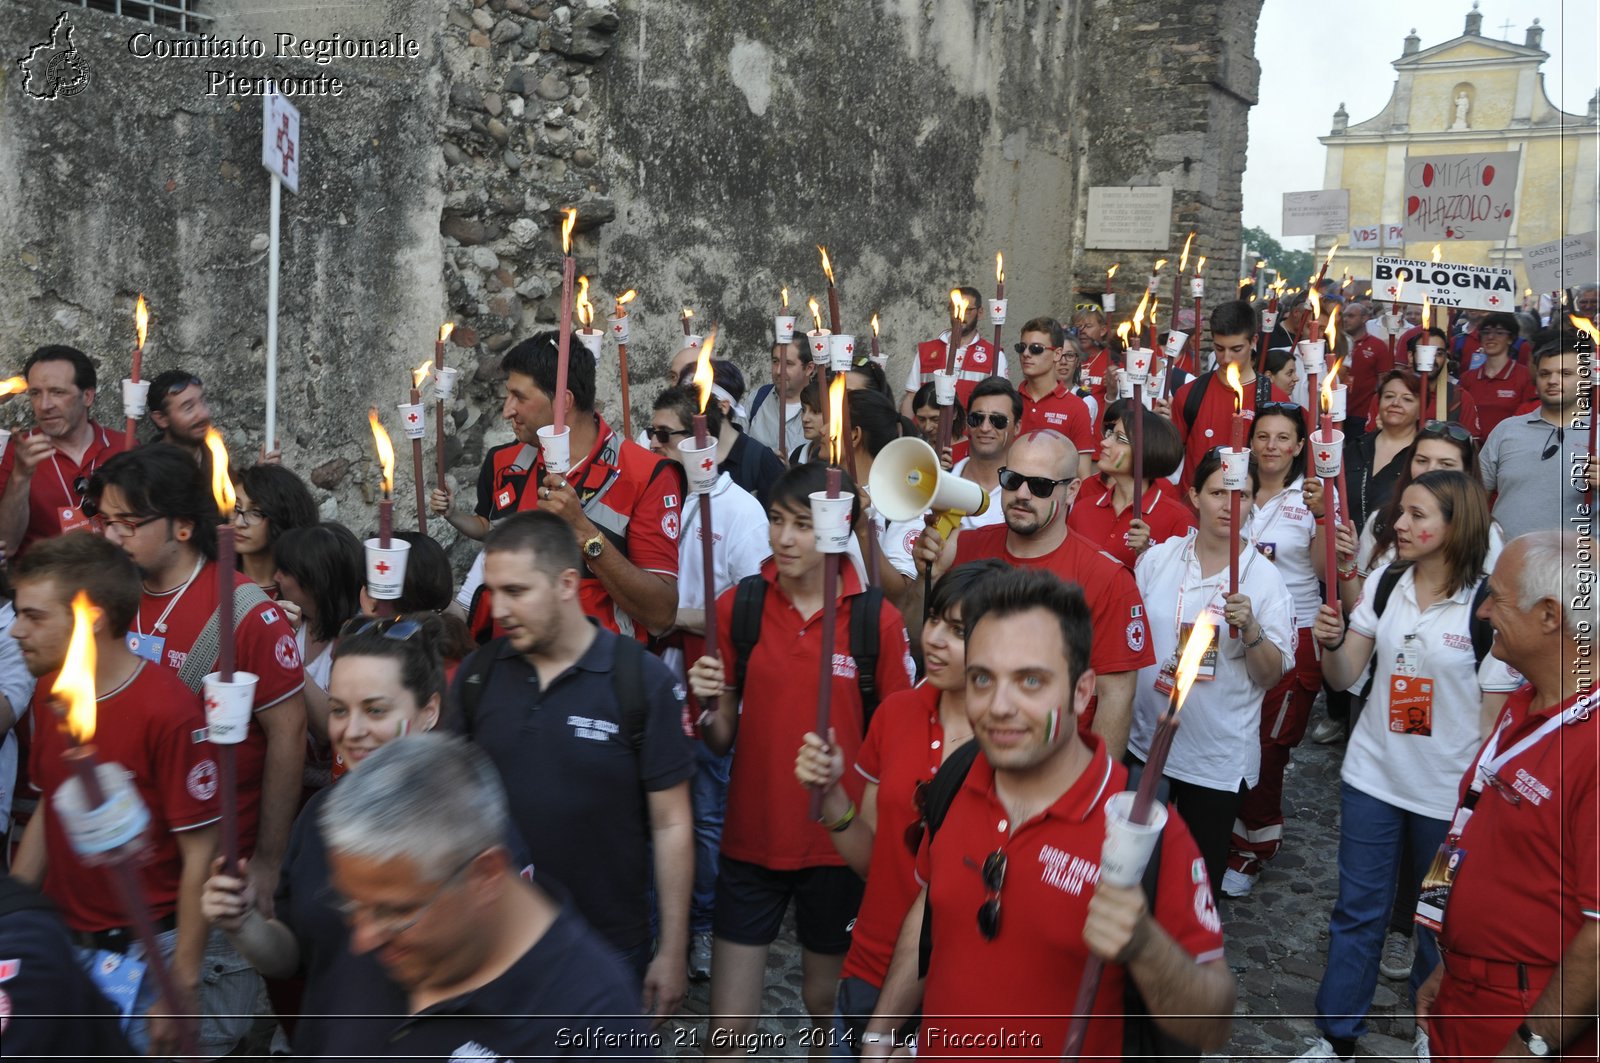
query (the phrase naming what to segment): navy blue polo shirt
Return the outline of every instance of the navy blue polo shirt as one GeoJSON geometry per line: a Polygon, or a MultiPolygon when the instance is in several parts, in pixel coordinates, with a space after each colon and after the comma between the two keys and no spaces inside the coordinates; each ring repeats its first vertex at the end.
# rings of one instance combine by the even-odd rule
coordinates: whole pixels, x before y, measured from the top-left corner
{"type": "MultiPolygon", "coordinates": [[[[291,829],[274,898],[275,917],[293,933],[299,946],[303,976],[302,1013],[307,1016],[323,1013],[332,992],[330,982],[339,960],[349,952],[349,928],[343,916],[333,905],[328,858],[318,820],[320,807],[334,788],[330,786],[317,791],[306,802],[291,829]]],[[[323,1027],[320,1022],[304,1021],[295,1028],[294,1046],[298,1054],[311,1057],[321,1054],[323,1027]]],[[[533,871],[525,842],[512,824],[506,840],[511,865],[531,880],[533,871]]]]}
{"type": "Polygon", "coordinates": [[[568,888],[585,920],[618,950],[629,954],[651,942],[649,890],[652,879],[648,793],[667,790],[688,780],[696,770],[692,742],[683,732],[683,686],[661,659],[645,652],[641,668],[645,713],[641,736],[622,717],[612,679],[618,635],[596,626],[595,639],[580,659],[542,690],[535,668],[503,638],[478,650],[458,667],[451,690],[452,704],[460,707],[463,680],[476,672],[481,653],[495,655],[470,725],[456,713],[452,724],[478,744],[497,766],[508,794],[511,815],[541,876],[549,876],[568,888]]]}
{"type": "Polygon", "coordinates": [[[631,973],[568,903],[541,938],[499,977],[479,988],[410,1015],[407,993],[383,976],[374,959],[342,952],[331,969],[329,1013],[344,1017],[326,1023],[320,1059],[386,1058],[448,1061],[456,1059],[531,1060],[557,1056],[652,1058],[658,1056],[659,1040],[640,1013],[641,997],[631,973]]]}

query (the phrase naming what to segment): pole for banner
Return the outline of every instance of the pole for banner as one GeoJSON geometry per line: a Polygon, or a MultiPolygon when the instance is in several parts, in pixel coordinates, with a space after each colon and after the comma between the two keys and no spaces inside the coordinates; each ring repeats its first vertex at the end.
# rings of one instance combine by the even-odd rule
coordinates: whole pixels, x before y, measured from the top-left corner
{"type": "Polygon", "coordinates": [[[268,452],[278,449],[276,433],[277,403],[277,350],[279,283],[281,203],[282,182],[277,173],[271,173],[268,260],[268,296],[266,333],[265,446],[268,452]]]}

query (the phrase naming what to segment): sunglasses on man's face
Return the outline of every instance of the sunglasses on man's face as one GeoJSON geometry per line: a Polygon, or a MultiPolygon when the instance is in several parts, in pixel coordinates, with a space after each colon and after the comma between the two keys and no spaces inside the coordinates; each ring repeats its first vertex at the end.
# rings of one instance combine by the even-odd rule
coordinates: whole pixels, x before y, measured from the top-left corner
{"type": "Polygon", "coordinates": [[[661,426],[651,426],[645,429],[646,435],[662,446],[667,445],[674,436],[686,436],[690,434],[690,430],[674,430],[661,426]]]}
{"type": "Polygon", "coordinates": [[[1017,342],[1014,346],[1014,351],[1019,355],[1027,355],[1038,356],[1055,349],[1044,344],[1036,343],[1029,343],[1017,342]]]}
{"type": "Polygon", "coordinates": [[[1047,499],[1053,495],[1057,486],[1072,483],[1075,477],[1056,479],[1040,476],[1026,476],[1003,467],[998,472],[999,483],[1004,490],[1016,492],[1025,482],[1034,498],[1047,499]]]}
{"type": "Polygon", "coordinates": [[[967,413],[966,420],[967,425],[972,428],[981,428],[986,421],[995,429],[1001,431],[1006,430],[1011,422],[1010,416],[1004,414],[979,412],[967,413]]]}

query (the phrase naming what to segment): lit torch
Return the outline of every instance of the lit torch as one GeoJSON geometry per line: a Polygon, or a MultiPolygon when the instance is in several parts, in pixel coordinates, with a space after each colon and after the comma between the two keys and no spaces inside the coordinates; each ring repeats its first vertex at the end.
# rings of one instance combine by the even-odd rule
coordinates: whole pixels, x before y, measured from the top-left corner
{"type": "Polygon", "coordinates": [[[826,247],[817,244],[821,257],[822,268],[827,279],[827,293],[829,312],[830,332],[837,335],[841,332],[839,299],[832,267],[826,247]]]}
{"type": "MultiPolygon", "coordinates": [[[[944,372],[947,387],[953,394],[957,357],[957,344],[962,323],[968,308],[966,300],[959,289],[952,289],[950,295],[952,308],[950,330],[946,345],[946,356],[944,372]]],[[[938,440],[941,454],[951,446],[954,394],[935,395],[941,407],[938,440]]]]}
{"type": "MultiPolygon", "coordinates": [[[[236,547],[233,520],[236,498],[231,478],[228,454],[220,433],[213,427],[207,431],[204,441],[212,459],[212,490],[222,521],[217,530],[218,557],[216,562],[219,632],[218,678],[223,685],[233,684],[235,678],[234,601],[236,547]]],[[[232,743],[215,743],[218,751],[221,813],[221,845],[224,873],[231,874],[238,861],[238,825],[235,747],[232,743]]],[[[208,704],[217,696],[210,691],[206,691],[208,704]]]]}
{"type": "Polygon", "coordinates": [[[1116,297],[1112,287],[1114,278],[1121,264],[1115,262],[1105,273],[1103,293],[1100,300],[1103,313],[1107,315],[1115,313],[1116,307],[1116,297]]]}
{"type": "Polygon", "coordinates": [[[1328,475],[1327,470],[1331,463],[1340,456],[1344,437],[1333,429],[1334,385],[1340,362],[1336,361],[1328,373],[1320,391],[1321,409],[1321,438],[1314,440],[1316,464],[1320,469],[1325,512],[1324,519],[1326,604],[1336,611],[1339,607],[1335,533],[1336,501],[1342,501],[1343,487],[1337,482],[1343,473],[1341,460],[1334,475],[1328,475]]]}
{"type": "MultiPolygon", "coordinates": [[[[1240,561],[1240,529],[1242,489],[1235,487],[1230,492],[1230,509],[1229,596],[1238,594],[1240,561]]],[[[1245,400],[1245,394],[1238,365],[1230,362],[1225,369],[1226,382],[1235,395],[1235,415],[1232,420],[1230,448],[1236,455],[1244,451],[1244,438],[1245,420],[1243,412],[1245,400]]],[[[1230,625],[1230,637],[1238,638],[1238,630],[1230,625]]]]}
{"type": "Polygon", "coordinates": [[[1007,304],[1005,297],[1005,277],[1003,265],[1003,252],[996,251],[996,296],[991,308],[991,319],[995,326],[993,343],[996,351],[1003,350],[1002,338],[1003,326],[1006,318],[1007,304]]]}
{"type": "Polygon", "coordinates": [[[379,529],[380,546],[386,550],[391,548],[392,530],[392,495],[394,475],[395,454],[390,437],[380,420],[377,407],[373,406],[369,411],[369,421],[374,439],[374,445],[382,470],[382,495],[379,505],[379,529]]]}
{"type": "MultiPolygon", "coordinates": [[[[134,395],[141,394],[141,377],[143,352],[147,338],[149,318],[147,303],[141,292],[137,299],[135,309],[136,346],[132,354],[130,381],[134,395]]],[[[125,434],[125,448],[132,450],[137,443],[135,428],[138,416],[130,411],[126,411],[125,434]]],[[[142,393],[148,393],[148,383],[142,388],[142,393]]],[[[135,403],[141,407],[143,403],[135,403]]]]}
{"type": "Polygon", "coordinates": [[[612,334],[618,344],[619,371],[621,391],[623,432],[624,439],[631,439],[631,407],[630,384],[628,366],[628,350],[629,336],[626,305],[637,297],[637,290],[630,289],[615,300],[615,308],[611,326],[612,334]]]}
{"type": "MultiPolygon", "coordinates": [[[[714,376],[711,363],[717,330],[712,327],[701,346],[693,379],[699,398],[699,411],[693,418],[694,449],[684,455],[692,493],[697,494],[702,556],[704,633],[706,652],[714,657],[718,655],[718,639],[716,613],[716,572],[711,495],[718,478],[716,457],[717,441],[709,437],[705,410],[711,400],[714,376]]],[[[717,701],[715,697],[704,700],[704,719],[716,713],[717,701]]]]}
{"type": "Polygon", "coordinates": [[[427,533],[427,513],[424,478],[423,440],[426,430],[425,410],[421,400],[421,386],[428,376],[433,364],[431,359],[425,361],[411,372],[411,386],[409,392],[409,404],[403,411],[405,433],[411,442],[417,522],[417,531],[427,533]]]}
{"type": "Polygon", "coordinates": [[[878,311],[874,310],[870,323],[872,333],[869,356],[872,361],[882,367],[884,363],[884,359],[880,352],[880,323],[878,311]]]}
{"type": "Polygon", "coordinates": [[[1192,373],[1199,362],[1199,344],[1202,309],[1205,288],[1204,271],[1207,260],[1207,256],[1199,256],[1191,280],[1191,295],[1193,302],[1194,319],[1186,348],[1187,356],[1187,364],[1182,367],[1192,373]]]}
{"type": "Polygon", "coordinates": [[[1178,330],[1178,315],[1181,304],[1181,291],[1183,275],[1187,269],[1190,252],[1196,233],[1192,230],[1188,235],[1183,246],[1178,267],[1174,274],[1171,319],[1169,325],[1169,332],[1178,330]]]}
{"type": "Polygon", "coordinates": [[[558,361],[555,394],[553,398],[553,419],[554,433],[559,436],[566,431],[566,409],[575,279],[575,261],[571,253],[571,239],[578,213],[575,207],[566,209],[562,230],[563,270],[561,309],[560,307],[558,361]]]}
{"type": "MultiPolygon", "coordinates": [[[[830,728],[833,675],[832,661],[836,653],[837,597],[841,553],[829,549],[824,558],[823,616],[820,634],[822,651],[819,655],[819,690],[815,732],[826,741],[830,728]]],[[[826,507],[841,498],[842,413],[845,399],[845,379],[842,373],[834,378],[828,393],[829,414],[829,461],[825,482],[826,507]]],[[[821,818],[822,791],[813,789],[810,800],[810,815],[815,821],[821,818]]],[[[830,526],[818,509],[813,501],[813,527],[820,530],[830,526]]]]}

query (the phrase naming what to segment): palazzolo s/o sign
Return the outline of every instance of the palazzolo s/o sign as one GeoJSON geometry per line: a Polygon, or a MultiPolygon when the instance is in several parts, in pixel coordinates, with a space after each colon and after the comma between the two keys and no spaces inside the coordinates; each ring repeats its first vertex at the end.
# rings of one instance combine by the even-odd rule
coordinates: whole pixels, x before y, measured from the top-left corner
{"type": "Polygon", "coordinates": [[[1373,295],[1382,301],[1420,304],[1425,296],[1436,306],[1511,312],[1517,306],[1514,273],[1508,268],[1479,266],[1375,256],[1373,262],[1373,295]]]}

